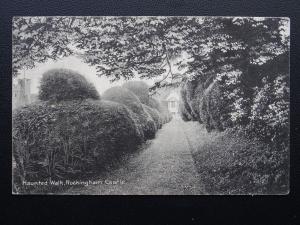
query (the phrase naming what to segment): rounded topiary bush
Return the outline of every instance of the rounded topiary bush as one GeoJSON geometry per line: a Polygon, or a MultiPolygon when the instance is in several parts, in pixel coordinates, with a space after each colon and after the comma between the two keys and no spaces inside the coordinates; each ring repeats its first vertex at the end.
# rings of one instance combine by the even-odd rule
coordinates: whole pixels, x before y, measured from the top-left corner
{"type": "Polygon", "coordinates": [[[190,102],[190,106],[192,110],[192,114],[195,120],[199,121],[199,123],[203,123],[202,122],[199,115],[199,102],[201,98],[203,95],[204,89],[202,83],[199,82],[195,87],[195,89],[192,96],[191,97],[190,102]]]}
{"type": "Polygon", "coordinates": [[[183,86],[181,90],[181,97],[186,110],[192,116],[192,120],[195,121],[199,121],[201,124],[202,122],[199,116],[199,103],[200,99],[203,95],[203,91],[204,91],[202,83],[196,80],[191,80],[193,81],[187,81],[183,86]]]}
{"type": "Polygon", "coordinates": [[[209,108],[207,98],[206,99],[203,95],[199,100],[199,117],[202,122],[203,122],[207,130],[208,131],[212,131],[210,130],[214,129],[214,128],[211,122],[211,118],[209,114],[209,108]]]}
{"type": "Polygon", "coordinates": [[[136,121],[138,125],[141,129],[146,139],[151,139],[155,137],[155,132],[156,132],[154,120],[151,117],[145,110],[141,102],[137,96],[134,93],[127,89],[123,87],[117,86],[118,87],[113,87],[107,90],[103,93],[102,98],[106,100],[113,101],[124,104],[125,105],[131,110],[136,121]]]}
{"type": "Polygon", "coordinates": [[[142,103],[148,105],[149,103],[149,87],[145,82],[141,81],[128,81],[130,82],[126,82],[123,86],[131,91],[139,98],[142,103]]]}
{"type": "Polygon", "coordinates": [[[155,98],[151,97],[150,96],[149,101],[148,107],[149,105],[150,107],[158,110],[158,112],[161,107],[162,109],[161,102],[155,98]]]}
{"type": "Polygon", "coordinates": [[[44,73],[40,83],[39,99],[45,101],[53,101],[57,102],[61,101],[70,100],[89,99],[87,98],[95,99],[99,99],[100,97],[97,91],[93,85],[86,80],[84,76],[74,71],[67,69],[53,69],[44,73]]]}
{"type": "Polygon", "coordinates": [[[183,102],[181,100],[179,103],[179,109],[180,115],[183,121],[190,121],[192,120],[192,116],[191,115],[187,110],[185,107],[183,102]]]}
{"type": "Polygon", "coordinates": [[[162,102],[155,98],[150,97],[149,99],[149,103],[148,105],[152,108],[156,109],[160,114],[161,119],[163,124],[167,123],[172,120],[172,116],[169,111],[166,105],[165,106],[162,102]]]}
{"type": "Polygon", "coordinates": [[[154,120],[149,112],[145,109],[144,110],[144,114],[140,117],[143,122],[141,123],[145,124],[141,127],[143,127],[144,134],[146,139],[154,139],[156,134],[157,129],[158,129],[154,120]]]}
{"type": "Polygon", "coordinates": [[[198,99],[199,111],[199,117],[203,122],[206,126],[207,130],[209,131],[213,129],[221,130],[222,131],[224,129],[222,123],[222,110],[223,110],[225,106],[223,104],[220,100],[222,96],[222,94],[219,87],[217,83],[212,83],[203,93],[203,95],[198,99]]]}
{"type": "Polygon", "coordinates": [[[224,114],[223,112],[226,107],[225,103],[221,100],[222,98],[222,93],[219,86],[217,82],[213,82],[205,88],[199,79],[186,82],[182,87],[181,92],[181,101],[180,108],[182,119],[186,121],[192,120],[196,120],[205,125],[207,130],[210,131],[213,129],[224,130],[223,122],[224,118],[224,114]]]}
{"type": "Polygon", "coordinates": [[[224,128],[222,123],[224,119],[224,114],[223,112],[226,107],[224,104],[224,101],[221,100],[223,94],[218,84],[217,83],[213,83],[210,88],[211,89],[207,88],[207,91],[204,96],[206,101],[208,102],[209,108],[209,114],[211,118],[211,123],[215,129],[222,131],[224,128]]]}
{"type": "Polygon", "coordinates": [[[152,108],[149,106],[143,104],[143,106],[147,113],[149,113],[151,117],[154,121],[157,129],[161,129],[162,127],[162,119],[159,112],[156,109],[152,108]]]}
{"type": "Polygon", "coordinates": [[[116,157],[121,155],[126,152],[135,150],[143,140],[138,131],[134,120],[129,111],[124,105],[108,101],[84,100],[78,101],[67,101],[53,105],[49,102],[42,102],[24,107],[17,110],[13,113],[13,127],[12,131],[13,141],[13,154],[16,164],[15,176],[20,182],[25,179],[27,180],[57,178],[77,176],[87,176],[89,172],[94,172],[106,165],[111,163],[116,157]]]}
{"type": "Polygon", "coordinates": [[[178,108],[182,111],[180,112],[187,112],[183,114],[187,114],[191,116],[190,120],[194,119],[192,117],[192,111],[189,104],[188,105],[187,98],[187,93],[185,85],[181,88],[180,93],[180,98],[181,96],[180,101],[181,99],[180,108],[178,108]]]}

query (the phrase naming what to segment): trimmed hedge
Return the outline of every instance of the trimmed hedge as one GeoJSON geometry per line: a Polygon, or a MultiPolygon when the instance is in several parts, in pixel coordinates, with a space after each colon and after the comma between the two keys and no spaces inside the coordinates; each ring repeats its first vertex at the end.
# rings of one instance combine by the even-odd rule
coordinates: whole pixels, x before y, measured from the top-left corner
{"type": "Polygon", "coordinates": [[[160,109],[162,108],[162,105],[160,101],[155,98],[151,97],[149,98],[149,102],[148,106],[150,106],[152,108],[157,109],[160,113],[160,109]]]}
{"type": "Polygon", "coordinates": [[[189,110],[190,108],[190,113],[192,117],[192,120],[196,121],[202,122],[199,116],[199,99],[203,93],[203,91],[202,84],[197,82],[197,80],[192,80],[194,81],[189,81],[185,84],[184,88],[186,93],[185,100],[186,98],[185,104],[188,105],[189,110]]]}
{"type": "Polygon", "coordinates": [[[130,81],[123,84],[124,89],[125,88],[126,88],[134,93],[140,100],[143,104],[149,105],[149,87],[145,82],[141,81],[130,81]]]}
{"type": "Polygon", "coordinates": [[[84,76],[74,71],[67,69],[53,69],[44,73],[41,82],[39,94],[39,99],[45,101],[52,101],[57,102],[65,100],[70,100],[89,99],[87,98],[96,99],[101,99],[97,91],[93,85],[86,80],[84,76]]]}
{"type": "Polygon", "coordinates": [[[185,87],[186,86],[183,86],[180,91],[180,96],[181,96],[179,104],[179,108],[181,117],[184,121],[188,121],[195,120],[193,116],[192,115],[192,110],[188,102],[187,97],[187,91],[185,87]]]}
{"type": "Polygon", "coordinates": [[[151,116],[151,114],[149,113],[144,109],[143,108],[144,112],[142,113],[143,114],[138,116],[139,120],[142,121],[142,125],[144,133],[145,138],[148,139],[154,139],[156,134],[157,129],[155,122],[151,116]]]}
{"type": "Polygon", "coordinates": [[[223,112],[226,107],[225,103],[222,101],[223,95],[217,82],[212,83],[204,90],[202,83],[195,81],[189,81],[182,87],[181,92],[181,96],[180,111],[182,119],[186,121],[192,120],[197,121],[202,124],[203,122],[205,125],[207,130],[210,131],[213,129],[216,129],[221,131],[224,130],[224,124],[226,124],[225,117],[223,112]]]}
{"type": "Polygon", "coordinates": [[[213,83],[202,93],[202,97],[198,98],[198,109],[199,107],[198,113],[200,120],[204,122],[205,125],[207,130],[210,131],[213,129],[216,129],[220,131],[224,130],[223,124],[221,124],[226,122],[224,120],[223,122],[222,111],[227,106],[225,106],[223,101],[219,100],[222,99],[222,94],[219,87],[217,83],[213,83]]]}
{"type": "Polygon", "coordinates": [[[157,112],[159,111],[155,109],[143,104],[143,106],[146,112],[150,114],[150,115],[154,121],[156,126],[156,129],[161,129],[162,127],[162,119],[159,112],[157,112]]]}
{"type": "Polygon", "coordinates": [[[168,106],[163,105],[162,102],[161,102],[155,98],[150,97],[149,99],[149,103],[148,106],[150,106],[152,108],[157,110],[160,114],[162,120],[162,124],[164,124],[170,122],[172,120],[172,116],[169,111],[167,107],[168,106]]]}
{"type": "Polygon", "coordinates": [[[144,109],[142,104],[137,96],[132,92],[126,88],[118,86],[117,87],[113,87],[105,91],[102,96],[105,100],[113,101],[124,104],[125,105],[131,110],[135,119],[137,123],[141,128],[146,139],[151,139],[155,137],[156,129],[154,120],[151,117],[144,109]]]}
{"type": "Polygon", "coordinates": [[[13,156],[16,162],[16,167],[15,176],[17,183],[25,180],[41,180],[51,178],[62,178],[66,177],[69,179],[78,175],[86,176],[90,173],[96,172],[115,159],[119,156],[126,152],[135,150],[138,146],[143,141],[143,137],[139,133],[136,124],[129,111],[124,105],[113,102],[107,101],[83,100],[85,101],[66,101],[60,104],[52,104],[48,102],[42,102],[24,107],[17,110],[13,113],[13,156]]]}
{"type": "Polygon", "coordinates": [[[191,115],[187,110],[185,107],[183,102],[181,100],[179,103],[179,109],[180,115],[183,121],[190,121],[192,120],[192,116],[191,115]]]}

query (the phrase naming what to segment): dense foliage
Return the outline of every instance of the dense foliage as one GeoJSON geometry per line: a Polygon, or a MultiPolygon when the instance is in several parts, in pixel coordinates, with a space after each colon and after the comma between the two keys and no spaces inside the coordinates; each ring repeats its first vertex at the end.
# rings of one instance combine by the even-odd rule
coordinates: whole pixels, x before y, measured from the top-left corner
{"type": "Polygon", "coordinates": [[[85,77],[78,73],[74,71],[66,69],[53,69],[44,73],[42,78],[40,82],[39,97],[40,100],[57,102],[65,100],[72,100],[89,99],[87,98],[95,99],[99,99],[100,97],[98,93],[93,84],[89,83],[85,78],[85,77]]]}
{"type": "Polygon", "coordinates": [[[180,100],[179,105],[179,112],[181,117],[183,121],[191,121],[192,119],[192,117],[190,113],[185,106],[182,100],[181,102],[180,100]]]}
{"type": "Polygon", "coordinates": [[[242,131],[234,132],[230,129],[223,132],[214,131],[207,133],[200,124],[195,135],[197,135],[196,142],[192,145],[197,146],[192,153],[195,161],[195,165],[201,177],[201,181],[204,185],[205,191],[210,194],[288,194],[289,184],[288,150],[278,151],[267,144],[259,140],[251,138],[247,132],[242,131]]]}
{"type": "MultiPolygon", "coordinates": [[[[208,130],[215,129],[221,130],[232,127],[246,129],[253,132],[266,141],[271,142],[275,141],[287,143],[288,139],[289,113],[288,114],[289,102],[289,73],[288,75],[289,62],[288,51],[289,47],[287,38],[282,33],[282,24],[286,21],[279,19],[268,19],[234,18],[216,20],[219,27],[214,33],[216,39],[211,39],[212,45],[208,51],[199,56],[199,60],[193,60],[192,65],[197,63],[198,72],[183,85],[181,93],[182,97],[183,113],[187,112],[191,115],[190,119],[195,120],[205,124],[208,130]]],[[[194,71],[192,66],[189,71],[194,71]]],[[[188,119],[189,115],[184,117],[188,119]]]]}
{"type": "Polygon", "coordinates": [[[74,49],[71,45],[75,36],[74,27],[75,17],[14,17],[12,25],[12,63],[13,76],[17,76],[20,72],[22,70],[33,68],[36,64],[45,62],[49,59],[57,59],[74,54],[74,49]]]}
{"type": "Polygon", "coordinates": [[[143,107],[146,112],[151,116],[155,123],[156,129],[158,129],[162,128],[162,119],[159,112],[154,108],[152,108],[148,106],[143,104],[143,107]]]}
{"type": "Polygon", "coordinates": [[[151,139],[155,137],[156,130],[155,123],[151,116],[148,112],[146,112],[141,102],[137,96],[134,93],[127,89],[122,87],[112,87],[104,92],[102,97],[106,100],[113,101],[126,105],[128,109],[132,111],[134,117],[141,128],[146,139],[151,139]]]}
{"type": "Polygon", "coordinates": [[[148,105],[149,105],[149,87],[145,82],[141,81],[128,81],[130,82],[126,82],[123,86],[131,91],[140,99],[141,103],[148,105]]]}
{"type": "Polygon", "coordinates": [[[107,164],[109,164],[119,156],[128,151],[134,151],[143,140],[139,133],[135,122],[130,113],[124,105],[113,102],[103,101],[86,100],[84,101],[67,101],[57,104],[52,104],[48,102],[43,102],[24,107],[14,112],[13,117],[13,155],[17,165],[16,176],[20,183],[25,179],[29,181],[48,179],[63,178],[71,178],[79,175],[86,176],[90,173],[96,172],[107,164]]]}
{"type": "Polygon", "coordinates": [[[151,97],[150,96],[148,106],[150,106],[152,108],[157,110],[160,114],[161,119],[163,124],[170,122],[172,120],[172,116],[169,111],[167,107],[162,102],[155,98],[151,97]]]}

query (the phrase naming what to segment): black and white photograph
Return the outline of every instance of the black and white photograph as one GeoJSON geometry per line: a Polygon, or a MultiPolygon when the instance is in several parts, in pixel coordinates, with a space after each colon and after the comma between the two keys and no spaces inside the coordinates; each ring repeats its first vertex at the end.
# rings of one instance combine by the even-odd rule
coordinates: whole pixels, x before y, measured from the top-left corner
{"type": "Polygon", "coordinates": [[[12,21],[12,194],[17,195],[219,195],[288,195],[290,188],[290,19],[286,17],[235,17],[189,16],[41,16],[37,17],[15,16],[12,21]]]}

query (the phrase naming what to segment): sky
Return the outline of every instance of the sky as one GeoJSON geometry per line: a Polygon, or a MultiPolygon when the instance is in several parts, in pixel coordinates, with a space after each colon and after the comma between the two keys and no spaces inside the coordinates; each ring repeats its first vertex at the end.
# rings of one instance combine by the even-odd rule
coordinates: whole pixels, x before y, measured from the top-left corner
{"type": "MultiPolygon", "coordinates": [[[[42,64],[37,64],[35,68],[25,71],[25,76],[27,79],[31,79],[31,94],[38,94],[39,89],[40,81],[42,77],[43,73],[51,69],[58,68],[71,69],[83,75],[89,82],[93,83],[99,93],[102,94],[106,90],[114,86],[121,85],[126,81],[122,80],[111,83],[108,78],[104,77],[100,77],[96,75],[96,68],[85,63],[82,60],[75,56],[70,56],[56,61],[50,60],[42,64]]],[[[151,85],[155,82],[152,80],[142,80],[149,85],[151,85]]],[[[23,78],[23,70],[21,73],[13,82],[16,83],[18,78],[23,78]]],[[[140,80],[136,78],[132,80],[140,80]]]]}

